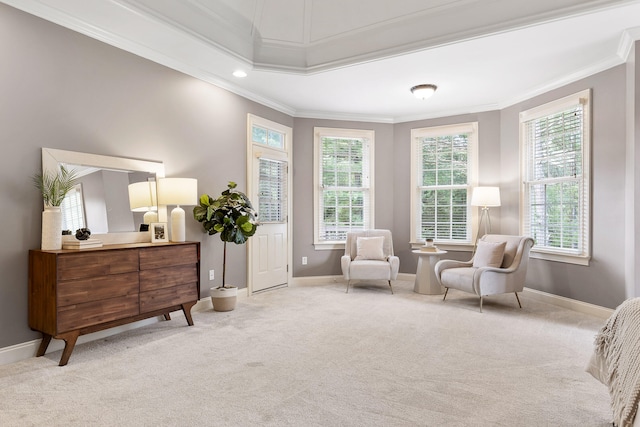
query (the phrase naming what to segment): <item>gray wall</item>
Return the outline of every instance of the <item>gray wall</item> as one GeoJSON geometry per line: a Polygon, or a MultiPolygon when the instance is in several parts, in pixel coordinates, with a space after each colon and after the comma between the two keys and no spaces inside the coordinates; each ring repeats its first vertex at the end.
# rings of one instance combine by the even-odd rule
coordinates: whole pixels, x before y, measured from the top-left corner
{"type": "MultiPolygon", "coordinates": [[[[199,193],[219,194],[230,180],[236,181],[241,189],[246,188],[246,115],[250,113],[293,127],[292,118],[229,92],[4,5],[0,3],[0,125],[4,155],[0,159],[0,185],[3,202],[3,243],[0,248],[0,348],[40,338],[27,327],[27,288],[28,250],[40,246],[42,200],[30,177],[41,170],[41,147],[47,147],[106,155],[121,156],[164,161],[167,176],[198,178],[199,193]]],[[[187,240],[202,241],[202,272],[212,269],[222,272],[222,245],[217,236],[210,237],[202,233],[200,224],[193,220],[187,207],[187,240]]],[[[228,250],[228,282],[243,286],[246,281],[246,246],[231,245],[228,250]]],[[[201,273],[203,296],[212,284],[201,273]]],[[[221,274],[216,274],[215,286],[220,283],[221,274]]]]}
{"type": "MultiPolygon", "coordinates": [[[[639,200],[637,186],[630,188],[624,180],[638,175],[633,162],[624,163],[630,147],[626,146],[625,65],[615,68],[503,110],[393,125],[293,118],[203,82],[0,4],[0,97],[0,126],[4,151],[0,178],[4,207],[4,244],[0,246],[0,348],[40,338],[27,327],[27,251],[40,245],[41,198],[31,183],[31,176],[41,170],[41,147],[164,161],[167,176],[198,178],[199,192],[217,195],[231,179],[246,189],[246,114],[251,113],[293,128],[293,273],[296,277],[340,274],[340,251],[315,251],[313,247],[313,126],[374,129],[376,133],[376,227],[393,229],[396,252],[401,256],[401,273],[415,273],[416,259],[409,251],[409,137],[411,128],[472,121],[479,121],[480,184],[501,186],[503,207],[491,210],[494,229],[506,233],[518,233],[519,205],[518,112],[588,87],[593,87],[593,264],[587,267],[533,260],[527,284],[533,288],[612,308],[625,299],[624,259],[637,259],[637,253],[625,248],[625,208],[639,200]],[[300,265],[301,256],[308,256],[308,266],[300,265]]],[[[222,269],[222,245],[217,237],[210,238],[187,216],[187,240],[202,241],[202,271],[222,269]]],[[[228,282],[245,286],[246,247],[230,245],[228,282]]],[[[211,284],[202,273],[203,297],[211,284]]],[[[452,258],[467,259],[468,252],[449,253],[452,258]]],[[[638,83],[638,73],[634,68],[631,73],[638,83]]],[[[634,112],[635,128],[640,121],[634,112]]]]}
{"type": "MultiPolygon", "coordinates": [[[[396,149],[394,159],[395,176],[394,234],[394,245],[396,249],[396,253],[400,258],[400,271],[404,273],[415,273],[417,265],[417,255],[413,254],[409,245],[410,237],[410,183],[411,129],[471,122],[478,122],[478,160],[479,168],[478,173],[479,185],[499,185],[500,179],[500,133],[499,111],[488,112],[397,124],[395,128],[395,144],[396,149]]],[[[492,232],[500,232],[500,208],[491,208],[492,232]]],[[[470,259],[470,253],[462,251],[451,251],[445,256],[452,259],[465,260],[470,259]]]]}
{"type": "Polygon", "coordinates": [[[625,257],[625,147],[625,66],[619,66],[502,110],[501,115],[501,185],[503,190],[502,203],[502,231],[506,233],[517,233],[519,221],[519,185],[520,179],[518,130],[519,112],[592,87],[592,258],[590,266],[583,266],[532,259],[527,277],[527,287],[607,307],[613,308],[625,299],[624,263],[625,257]]]}
{"type": "MultiPolygon", "coordinates": [[[[313,213],[313,127],[324,127],[375,130],[375,225],[379,228],[393,229],[394,201],[394,169],[392,160],[396,151],[393,134],[393,125],[387,124],[307,119],[299,118],[294,120],[293,137],[294,142],[293,157],[293,189],[294,197],[293,218],[293,273],[294,277],[333,275],[341,275],[340,259],[345,250],[315,250],[313,243],[314,234],[313,213]],[[308,257],[308,264],[303,266],[300,259],[304,256],[308,257]]],[[[394,247],[398,247],[398,242],[394,239],[394,247]]]]}

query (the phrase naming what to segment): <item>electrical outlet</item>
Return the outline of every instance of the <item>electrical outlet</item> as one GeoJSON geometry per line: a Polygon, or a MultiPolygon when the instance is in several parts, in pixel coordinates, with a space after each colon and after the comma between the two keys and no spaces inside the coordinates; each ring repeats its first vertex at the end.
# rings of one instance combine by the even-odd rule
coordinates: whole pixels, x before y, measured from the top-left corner
{"type": "Polygon", "coordinates": [[[302,257],[302,265],[307,265],[308,260],[307,257],[302,257]]]}
{"type": "Polygon", "coordinates": [[[212,269],[210,270],[209,271],[209,280],[212,281],[214,280],[214,270],[212,269]]]}

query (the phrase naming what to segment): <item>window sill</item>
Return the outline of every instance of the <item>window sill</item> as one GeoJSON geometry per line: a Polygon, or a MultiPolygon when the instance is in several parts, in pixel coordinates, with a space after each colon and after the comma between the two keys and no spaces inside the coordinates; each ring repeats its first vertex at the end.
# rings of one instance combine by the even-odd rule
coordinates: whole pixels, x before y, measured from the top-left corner
{"type": "MultiPolygon", "coordinates": [[[[434,242],[435,246],[442,250],[451,251],[472,252],[474,248],[474,245],[469,243],[462,243],[458,244],[452,243],[440,243],[434,242]]],[[[410,242],[411,248],[414,250],[419,249],[424,246],[424,242],[410,242]]]]}
{"type": "Polygon", "coordinates": [[[532,249],[530,253],[530,258],[557,262],[561,262],[565,263],[578,265],[589,266],[590,262],[590,256],[583,256],[563,254],[532,249]]]}
{"type": "Polygon", "coordinates": [[[315,250],[340,250],[344,251],[345,249],[345,242],[333,242],[329,243],[314,243],[314,246],[315,250]]]}

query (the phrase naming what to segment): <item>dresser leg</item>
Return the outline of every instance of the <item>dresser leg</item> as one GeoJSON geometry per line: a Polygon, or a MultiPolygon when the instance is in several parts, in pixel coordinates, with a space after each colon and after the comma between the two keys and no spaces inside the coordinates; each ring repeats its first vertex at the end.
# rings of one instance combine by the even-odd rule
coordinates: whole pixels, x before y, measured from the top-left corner
{"type": "Polygon", "coordinates": [[[59,366],[64,366],[67,364],[75,345],[80,332],[81,331],[74,331],[67,333],[56,336],[65,341],[65,347],[62,354],[59,364],[59,366]]]}
{"type": "Polygon", "coordinates": [[[170,321],[171,320],[170,313],[166,313],[165,315],[164,313],[164,318],[166,321],[170,321]]]}
{"type": "Polygon", "coordinates": [[[48,334],[42,333],[43,337],[37,352],[35,356],[40,357],[44,355],[52,338],[52,336],[48,334]]]}
{"type": "Polygon", "coordinates": [[[183,304],[182,305],[182,309],[189,326],[193,326],[193,320],[191,314],[191,309],[196,303],[196,301],[192,301],[194,302],[190,302],[183,304]]]}

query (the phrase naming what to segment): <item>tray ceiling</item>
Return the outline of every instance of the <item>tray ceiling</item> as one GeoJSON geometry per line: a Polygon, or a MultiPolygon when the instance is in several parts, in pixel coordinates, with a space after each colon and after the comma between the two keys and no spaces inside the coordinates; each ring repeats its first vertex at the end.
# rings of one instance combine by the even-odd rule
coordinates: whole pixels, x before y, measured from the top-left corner
{"type": "Polygon", "coordinates": [[[640,35],[640,1],[614,0],[316,0],[2,0],[7,4],[162,64],[215,84],[294,116],[338,118],[394,122],[500,108],[573,80],[623,63],[632,44],[640,35]],[[439,88],[435,96],[423,102],[414,99],[409,92],[409,87],[422,83],[436,84],[439,88]],[[235,79],[230,73],[241,68],[249,74],[244,80],[235,79]]]}

